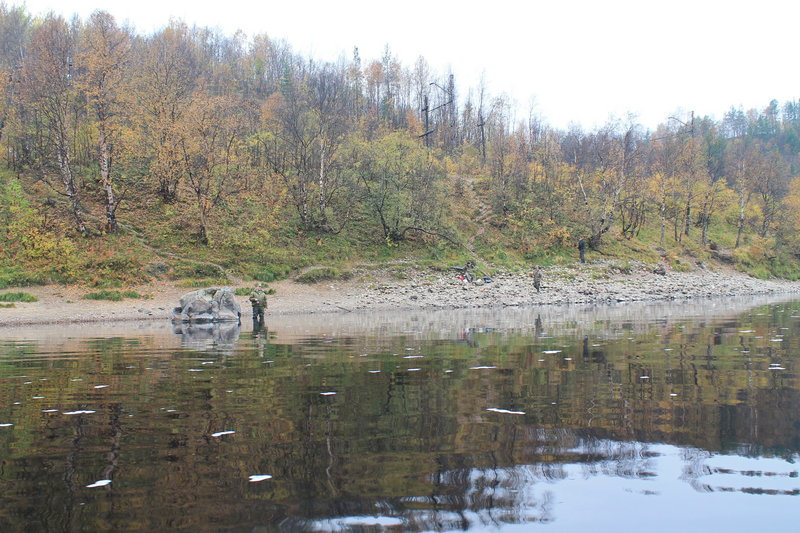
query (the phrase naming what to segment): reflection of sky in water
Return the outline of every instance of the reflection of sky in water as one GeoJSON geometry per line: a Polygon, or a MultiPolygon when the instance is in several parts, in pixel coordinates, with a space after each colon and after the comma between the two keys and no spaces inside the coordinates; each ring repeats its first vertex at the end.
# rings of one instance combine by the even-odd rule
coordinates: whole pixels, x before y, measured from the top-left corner
{"type": "MultiPolygon", "coordinates": [[[[446,473],[438,480],[445,489],[449,478],[455,483],[466,479],[470,488],[462,495],[472,505],[461,511],[447,510],[449,497],[445,495],[410,495],[400,499],[407,511],[398,511],[390,506],[376,504],[374,516],[345,516],[332,519],[295,522],[305,531],[346,531],[360,527],[394,530],[453,530],[521,532],[537,526],[560,532],[615,531],[681,532],[736,531],[795,531],[800,512],[793,497],[800,489],[797,463],[776,458],[754,458],[731,455],[712,455],[705,451],[659,444],[621,443],[608,441],[594,445],[631,454],[631,461],[602,460],[591,464],[542,464],[446,473]]],[[[593,449],[573,449],[573,453],[597,452],[593,449]]]]}
{"type": "MultiPolygon", "coordinates": [[[[755,458],[732,455],[714,455],[701,450],[656,444],[605,442],[591,449],[573,449],[573,453],[596,452],[598,448],[623,449],[633,452],[630,461],[602,460],[589,464],[520,465],[510,468],[471,470],[468,475],[471,488],[467,496],[475,501],[488,499],[496,503],[497,508],[461,513],[410,512],[412,522],[468,524],[471,531],[499,529],[505,532],[528,531],[532,524],[550,524],[558,532],[617,531],[777,531],[796,531],[796,521],[800,516],[796,496],[800,491],[798,456],[789,461],[777,458],[755,458]],[[512,503],[513,508],[502,508],[503,503],[512,503]]],[[[406,502],[435,506],[435,498],[420,496],[405,498],[406,502]]]]}
{"type": "Polygon", "coordinates": [[[403,526],[404,521],[395,517],[379,516],[350,516],[331,519],[307,522],[303,524],[303,528],[309,531],[322,532],[339,532],[361,527],[368,528],[379,528],[380,531],[384,528],[399,528],[403,526]]]}
{"type": "MultiPolygon", "coordinates": [[[[781,479],[773,477],[750,479],[740,473],[730,475],[731,479],[723,480],[726,490],[716,487],[716,475],[687,479],[686,466],[686,454],[708,456],[704,451],[686,450],[667,445],[654,445],[647,448],[659,455],[649,459],[656,476],[651,478],[625,478],[613,476],[585,476],[582,466],[572,465],[567,468],[568,478],[552,487],[555,499],[554,512],[559,531],[673,531],[796,531],[800,512],[796,496],[768,497],[739,492],[730,492],[726,489],[736,483],[744,486],[793,491],[800,489],[800,480],[786,476],[781,479]],[[710,489],[695,486],[695,482],[711,484],[710,489]]],[[[754,460],[736,456],[715,456],[702,461],[707,468],[712,464],[721,464],[728,468],[747,468],[759,465],[769,471],[782,472],[797,472],[794,464],[775,459],[754,460]]],[[[503,531],[523,531],[522,526],[507,526],[503,531]]]]}

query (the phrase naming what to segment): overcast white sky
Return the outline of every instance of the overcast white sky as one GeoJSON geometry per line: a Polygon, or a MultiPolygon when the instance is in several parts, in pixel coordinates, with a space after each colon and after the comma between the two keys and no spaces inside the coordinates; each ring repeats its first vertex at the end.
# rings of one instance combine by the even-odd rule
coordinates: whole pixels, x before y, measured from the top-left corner
{"type": "Polygon", "coordinates": [[[381,57],[386,44],[407,68],[423,55],[437,74],[452,69],[462,97],[469,87],[477,87],[484,72],[491,95],[508,94],[526,115],[532,101],[536,112],[552,125],[562,128],[575,121],[588,130],[605,122],[611,115],[622,117],[634,112],[649,129],[671,116],[711,115],[718,119],[731,107],[764,108],[773,97],[781,103],[800,98],[800,71],[797,58],[800,3],[794,0],[670,0],[493,0],[489,1],[409,0],[386,2],[371,0],[219,0],[5,0],[7,5],[25,5],[34,16],[52,10],[68,17],[76,13],[85,20],[94,9],[103,9],[145,34],[167,25],[171,16],[199,26],[217,27],[230,36],[239,28],[249,36],[263,32],[274,39],[285,39],[297,53],[325,60],[351,56],[356,45],[364,62],[381,57]]]}

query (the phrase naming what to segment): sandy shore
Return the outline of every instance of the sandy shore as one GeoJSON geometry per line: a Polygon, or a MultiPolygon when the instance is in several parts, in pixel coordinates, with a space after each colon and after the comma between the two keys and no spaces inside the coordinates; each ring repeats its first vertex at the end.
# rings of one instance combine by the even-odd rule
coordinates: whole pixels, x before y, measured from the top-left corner
{"type": "MultiPolygon", "coordinates": [[[[363,267],[355,270],[351,280],[319,283],[309,285],[286,280],[270,284],[276,293],[269,298],[268,316],[396,310],[465,308],[485,308],[646,301],[660,301],[706,297],[800,293],[800,283],[777,280],[758,280],[734,271],[721,268],[656,274],[643,265],[633,264],[628,272],[621,272],[611,263],[595,263],[586,265],[577,264],[543,269],[543,288],[537,295],[530,273],[498,273],[492,276],[492,281],[484,284],[466,284],[456,278],[456,272],[412,269],[363,267]]],[[[168,320],[181,295],[193,290],[168,282],[158,282],[131,288],[149,297],[145,299],[128,299],[118,302],[88,300],[83,297],[92,290],[83,287],[51,286],[8,289],[2,292],[24,291],[37,296],[38,302],[16,303],[13,308],[0,308],[0,328],[37,324],[79,323],[155,320],[168,320]]],[[[251,312],[245,296],[240,296],[243,319],[249,319],[251,312]]]]}

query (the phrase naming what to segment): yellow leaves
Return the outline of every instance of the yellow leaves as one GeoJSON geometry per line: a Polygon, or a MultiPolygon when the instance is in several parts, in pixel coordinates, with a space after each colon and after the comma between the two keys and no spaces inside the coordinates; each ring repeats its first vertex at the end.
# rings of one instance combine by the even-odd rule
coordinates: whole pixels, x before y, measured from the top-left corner
{"type": "Polygon", "coordinates": [[[737,262],[747,266],[753,266],[764,262],[771,257],[774,252],[775,242],[771,239],[767,239],[756,236],[753,236],[748,246],[744,246],[734,250],[732,253],[737,262]]]}
{"type": "Polygon", "coordinates": [[[443,164],[446,174],[452,174],[456,173],[458,168],[453,158],[447,155],[443,160],[443,164]]]}
{"type": "Polygon", "coordinates": [[[49,262],[61,262],[75,252],[75,244],[69,239],[65,237],[59,237],[33,226],[27,226],[19,235],[19,241],[23,249],[23,257],[28,260],[45,260],[49,262]]]}
{"type": "Polygon", "coordinates": [[[285,101],[282,95],[278,92],[274,92],[266,99],[261,109],[261,118],[265,123],[269,123],[276,119],[277,116],[283,106],[285,101]]]}
{"type": "Polygon", "coordinates": [[[384,72],[383,67],[381,63],[377,61],[372,61],[365,70],[365,74],[367,82],[369,86],[374,87],[380,84],[384,79],[384,72]]]}
{"type": "Polygon", "coordinates": [[[555,244],[562,247],[566,247],[573,240],[572,236],[566,228],[558,226],[560,227],[554,227],[549,230],[546,235],[546,239],[548,243],[555,244]]]}
{"type": "Polygon", "coordinates": [[[462,148],[461,154],[457,158],[455,161],[454,169],[447,168],[449,173],[455,173],[464,176],[470,175],[474,176],[480,173],[481,169],[481,156],[478,148],[470,145],[469,145],[462,148]]]}
{"type": "Polygon", "coordinates": [[[583,173],[583,182],[584,186],[587,190],[587,194],[590,191],[601,190],[610,181],[610,176],[614,175],[614,170],[605,171],[600,168],[596,168],[591,172],[583,173]]]}
{"type": "Polygon", "coordinates": [[[78,81],[91,101],[107,101],[114,98],[125,78],[124,73],[131,47],[130,35],[118,27],[113,17],[106,12],[98,11],[91,16],[87,25],[82,34],[81,49],[77,57],[77,61],[85,72],[78,81]]]}
{"type": "Polygon", "coordinates": [[[788,242],[797,249],[800,249],[800,175],[791,180],[788,187],[788,192],[782,201],[782,211],[783,215],[779,221],[783,234],[788,242]]]}
{"type": "Polygon", "coordinates": [[[60,264],[70,259],[74,254],[76,250],[75,244],[69,239],[55,234],[44,229],[42,217],[32,208],[28,204],[17,181],[6,183],[0,192],[0,218],[6,225],[0,238],[5,252],[15,256],[20,263],[46,263],[60,264]]]}
{"type": "Polygon", "coordinates": [[[787,209],[787,213],[792,220],[796,221],[795,227],[800,228],[800,177],[795,177],[790,183],[788,193],[784,199],[783,202],[787,209]]]}

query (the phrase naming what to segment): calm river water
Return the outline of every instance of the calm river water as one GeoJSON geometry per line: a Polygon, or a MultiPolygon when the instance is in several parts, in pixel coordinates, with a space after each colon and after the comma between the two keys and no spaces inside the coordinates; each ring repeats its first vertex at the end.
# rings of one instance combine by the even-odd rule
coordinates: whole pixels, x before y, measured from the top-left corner
{"type": "Polygon", "coordinates": [[[637,304],[607,307],[563,307],[422,313],[316,315],[267,319],[268,329],[254,331],[251,323],[210,329],[173,327],[163,323],[46,327],[0,331],[0,531],[195,531],[532,531],[798,531],[800,513],[800,302],[748,298],[674,304],[637,304]]]}

